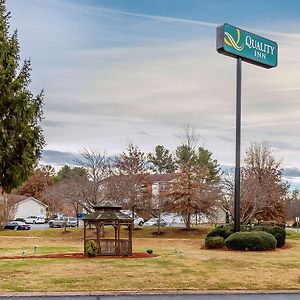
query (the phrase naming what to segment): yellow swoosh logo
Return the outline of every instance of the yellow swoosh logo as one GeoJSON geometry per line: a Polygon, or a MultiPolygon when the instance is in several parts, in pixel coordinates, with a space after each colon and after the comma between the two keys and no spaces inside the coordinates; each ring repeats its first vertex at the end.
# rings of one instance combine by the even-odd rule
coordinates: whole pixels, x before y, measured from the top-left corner
{"type": "Polygon", "coordinates": [[[224,41],[227,45],[232,47],[238,51],[242,51],[244,47],[243,45],[241,46],[238,45],[238,44],[240,40],[240,30],[238,29],[236,29],[237,35],[237,41],[235,41],[231,34],[227,32],[225,32],[226,37],[224,37],[224,41]]]}

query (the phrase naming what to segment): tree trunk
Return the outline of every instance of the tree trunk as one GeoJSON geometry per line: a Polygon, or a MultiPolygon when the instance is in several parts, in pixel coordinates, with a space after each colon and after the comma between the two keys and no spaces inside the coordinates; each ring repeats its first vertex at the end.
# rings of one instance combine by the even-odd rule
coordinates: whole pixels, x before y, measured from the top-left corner
{"type": "Polygon", "coordinates": [[[190,212],[187,213],[186,226],[189,231],[191,228],[191,216],[190,212]]]}

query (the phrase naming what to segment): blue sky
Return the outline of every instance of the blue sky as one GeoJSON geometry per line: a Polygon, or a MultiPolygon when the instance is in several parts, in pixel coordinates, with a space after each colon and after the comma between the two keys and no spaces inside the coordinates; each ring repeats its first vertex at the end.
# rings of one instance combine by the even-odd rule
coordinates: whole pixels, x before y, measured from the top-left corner
{"type": "Polygon", "coordinates": [[[277,41],[279,45],[279,66],[275,69],[267,70],[243,63],[243,88],[242,92],[243,114],[242,149],[246,149],[251,142],[267,141],[275,148],[277,157],[283,160],[283,165],[300,176],[300,140],[299,136],[300,88],[300,0],[249,1],[151,0],[110,1],[92,0],[8,0],[7,7],[12,14],[11,28],[18,28],[22,59],[30,57],[32,62],[32,90],[38,92],[41,88],[45,88],[45,118],[43,125],[48,150],[54,150],[50,158],[55,165],[55,155],[60,156],[59,151],[77,153],[84,147],[91,147],[111,153],[120,153],[129,140],[149,152],[159,143],[173,150],[178,145],[185,124],[190,124],[201,137],[200,144],[212,151],[221,164],[234,165],[235,107],[235,60],[216,53],[215,46],[215,35],[216,25],[227,22],[277,41]]]}

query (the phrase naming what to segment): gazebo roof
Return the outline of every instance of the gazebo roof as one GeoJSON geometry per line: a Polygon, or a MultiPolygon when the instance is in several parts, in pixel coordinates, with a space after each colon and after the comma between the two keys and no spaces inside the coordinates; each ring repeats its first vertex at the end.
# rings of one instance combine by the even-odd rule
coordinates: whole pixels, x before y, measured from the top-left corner
{"type": "Polygon", "coordinates": [[[83,218],[83,220],[92,221],[109,220],[113,221],[117,220],[126,221],[133,221],[133,219],[120,211],[122,207],[121,206],[116,204],[112,201],[108,200],[104,200],[95,205],[94,206],[95,212],[92,213],[87,215],[83,218]]]}
{"type": "Polygon", "coordinates": [[[112,201],[110,200],[104,200],[100,202],[93,206],[95,210],[104,210],[102,209],[107,210],[109,209],[114,210],[121,210],[122,206],[118,205],[112,201]]]}

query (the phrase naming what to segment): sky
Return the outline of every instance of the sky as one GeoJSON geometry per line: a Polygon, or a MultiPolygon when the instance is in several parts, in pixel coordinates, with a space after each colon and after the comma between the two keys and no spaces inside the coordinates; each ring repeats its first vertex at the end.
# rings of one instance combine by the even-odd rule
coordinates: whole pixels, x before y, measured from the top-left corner
{"type": "Polygon", "coordinates": [[[47,143],[42,160],[53,165],[61,165],[68,162],[84,148],[90,148],[114,154],[121,153],[130,141],[149,153],[160,143],[172,151],[180,144],[185,125],[189,124],[200,137],[200,145],[210,150],[221,165],[234,166],[235,154],[235,92],[236,60],[216,53],[216,26],[226,22],[276,41],[279,46],[278,67],[269,70],[246,63],[242,64],[242,154],[252,142],[267,142],[273,146],[277,158],[281,160],[291,183],[300,187],[300,54],[300,0],[249,1],[237,0],[127,0],[7,0],[7,8],[11,13],[11,31],[17,27],[22,59],[31,58],[32,76],[31,90],[36,94],[43,88],[45,92],[44,118],[42,125],[47,143]]]}

